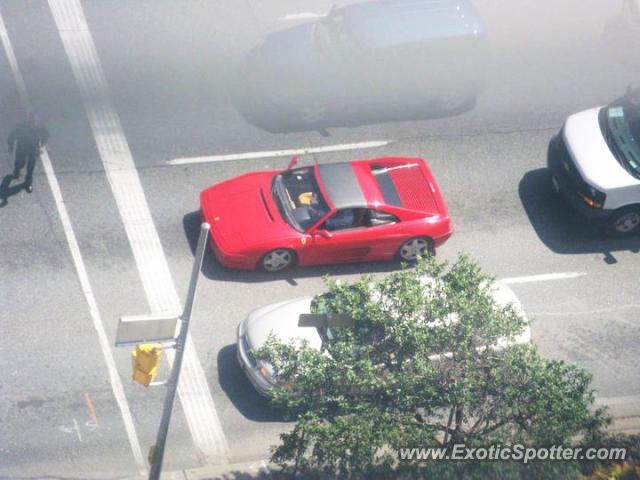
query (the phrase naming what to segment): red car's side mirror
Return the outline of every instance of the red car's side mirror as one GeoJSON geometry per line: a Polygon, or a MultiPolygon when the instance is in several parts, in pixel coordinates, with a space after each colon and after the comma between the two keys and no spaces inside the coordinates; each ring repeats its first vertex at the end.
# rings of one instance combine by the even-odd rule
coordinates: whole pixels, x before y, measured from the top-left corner
{"type": "Polygon", "coordinates": [[[315,231],[314,234],[319,236],[323,238],[328,240],[332,238],[334,236],[327,230],[323,229],[319,229],[315,231]]]}
{"type": "Polygon", "coordinates": [[[295,167],[297,164],[299,160],[299,156],[293,156],[287,167],[287,170],[289,170],[295,167]]]}

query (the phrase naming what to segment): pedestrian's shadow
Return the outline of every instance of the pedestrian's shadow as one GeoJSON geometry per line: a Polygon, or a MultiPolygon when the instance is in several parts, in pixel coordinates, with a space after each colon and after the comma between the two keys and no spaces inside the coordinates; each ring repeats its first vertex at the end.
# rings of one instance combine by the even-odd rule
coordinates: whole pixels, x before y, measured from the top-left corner
{"type": "Polygon", "coordinates": [[[0,184],[0,208],[5,207],[8,203],[8,198],[12,196],[17,194],[22,188],[23,184],[11,186],[11,183],[13,179],[13,175],[9,174],[2,179],[2,181],[0,184]]]}

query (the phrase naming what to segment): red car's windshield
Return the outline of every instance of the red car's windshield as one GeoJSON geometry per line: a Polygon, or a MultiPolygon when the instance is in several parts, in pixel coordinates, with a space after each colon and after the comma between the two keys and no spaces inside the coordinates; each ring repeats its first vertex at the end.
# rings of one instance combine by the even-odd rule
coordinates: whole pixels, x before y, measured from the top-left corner
{"type": "Polygon", "coordinates": [[[282,172],[274,178],[272,186],[272,194],[282,216],[292,227],[299,231],[303,232],[307,230],[328,214],[330,210],[318,186],[313,167],[303,167],[282,172]]]}

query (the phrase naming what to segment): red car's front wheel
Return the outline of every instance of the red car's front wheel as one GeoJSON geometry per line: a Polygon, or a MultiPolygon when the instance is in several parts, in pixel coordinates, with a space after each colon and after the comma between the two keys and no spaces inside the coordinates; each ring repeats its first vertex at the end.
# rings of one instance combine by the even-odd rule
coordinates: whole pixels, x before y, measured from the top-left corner
{"type": "Polygon", "coordinates": [[[287,249],[275,249],[264,255],[259,264],[259,267],[263,270],[269,272],[275,272],[282,271],[294,265],[296,260],[295,252],[287,249]]]}

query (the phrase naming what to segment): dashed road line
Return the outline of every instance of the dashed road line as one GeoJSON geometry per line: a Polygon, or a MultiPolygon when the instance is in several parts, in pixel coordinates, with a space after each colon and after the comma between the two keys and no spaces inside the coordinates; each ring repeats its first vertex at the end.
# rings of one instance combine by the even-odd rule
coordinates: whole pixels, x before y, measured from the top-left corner
{"type": "MultiPolygon", "coordinates": [[[[585,316],[605,314],[610,314],[617,311],[633,309],[640,309],[640,304],[625,304],[623,305],[614,305],[609,307],[596,309],[582,310],[583,311],[578,310],[566,311],[568,310],[553,312],[555,311],[544,311],[536,312],[536,316],[557,316],[562,317],[579,316],[583,317],[585,316]]],[[[620,318],[614,319],[618,323],[623,323],[633,327],[640,327],[640,321],[634,323],[634,322],[620,318]]],[[[637,315],[631,318],[638,318],[637,315]]]]}
{"type": "MultiPolygon", "coordinates": [[[[158,234],[151,215],[134,161],[119,118],[110,101],[107,82],[80,0],[49,0],[49,5],[74,76],[81,93],[93,135],[128,238],[145,293],[152,313],[180,313],[181,305],[158,234]]],[[[204,461],[211,463],[228,463],[229,449],[215,407],[202,365],[199,360],[192,339],[188,336],[178,391],[185,415],[196,449],[204,461]]],[[[170,350],[166,352],[169,363],[173,364],[174,352],[170,350]]]]}
{"type": "Polygon", "coordinates": [[[83,441],[82,438],[79,426],[76,419],[74,418],[73,417],[74,429],[77,434],[78,439],[81,443],[83,441]]]}
{"type": "Polygon", "coordinates": [[[499,280],[503,283],[512,285],[516,284],[547,281],[562,280],[568,279],[575,278],[587,275],[586,272],[564,272],[558,273],[545,274],[529,276],[507,278],[499,280]]]}
{"type": "Polygon", "coordinates": [[[377,148],[391,144],[394,141],[368,141],[355,143],[303,148],[279,150],[251,152],[206,156],[178,158],[167,161],[168,165],[178,165],[215,162],[237,160],[256,159],[280,157],[285,157],[295,155],[301,155],[317,153],[323,153],[363,149],[377,148]]]}
{"type": "MultiPolygon", "coordinates": [[[[84,262],[61,192],[48,152],[44,149],[41,155],[41,160],[61,221],[63,229],[81,287],[84,296],[89,308],[89,313],[94,327],[97,333],[99,343],[108,371],[112,391],[121,414],[131,449],[139,471],[142,475],[146,475],[146,466],[120,376],[118,372],[104,326],[88,276],[84,262]]],[[[17,60],[5,26],[3,18],[0,11],[0,38],[7,56],[18,90],[19,96],[25,110],[30,110],[31,106],[24,81],[18,66],[17,60]]],[[[78,436],[82,440],[75,419],[74,419],[78,436]]]]}
{"type": "Polygon", "coordinates": [[[322,18],[327,16],[326,14],[309,12],[300,12],[302,13],[288,14],[283,16],[278,19],[284,21],[300,20],[304,20],[322,18]]]}

